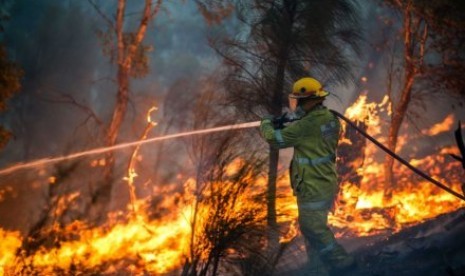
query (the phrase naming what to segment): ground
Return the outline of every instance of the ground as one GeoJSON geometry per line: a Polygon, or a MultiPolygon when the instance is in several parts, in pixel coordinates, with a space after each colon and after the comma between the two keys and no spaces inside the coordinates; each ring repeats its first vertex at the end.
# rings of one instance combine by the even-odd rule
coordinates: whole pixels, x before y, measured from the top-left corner
{"type": "MultiPolygon", "coordinates": [[[[388,236],[382,235],[371,237],[346,238],[339,240],[342,245],[356,257],[360,264],[358,272],[350,274],[351,276],[360,275],[385,276],[390,275],[419,275],[423,276],[450,275],[458,276],[465,275],[465,208],[443,215],[420,224],[406,229],[396,234],[388,236]]],[[[306,256],[302,238],[298,237],[287,248],[280,263],[278,263],[276,275],[305,275],[306,256]]]]}

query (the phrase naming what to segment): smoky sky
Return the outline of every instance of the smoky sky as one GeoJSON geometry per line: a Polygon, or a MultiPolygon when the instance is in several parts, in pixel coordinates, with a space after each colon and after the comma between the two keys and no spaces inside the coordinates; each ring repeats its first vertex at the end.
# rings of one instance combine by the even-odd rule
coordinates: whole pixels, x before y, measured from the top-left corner
{"type": "MultiPolygon", "coordinates": [[[[88,1],[63,1],[41,0],[37,1],[13,0],[6,8],[11,18],[6,23],[2,39],[7,46],[10,57],[22,67],[25,73],[22,83],[23,89],[9,102],[9,111],[0,116],[0,122],[13,131],[14,137],[0,155],[0,165],[32,159],[95,146],[96,137],[102,137],[102,126],[109,122],[117,88],[115,81],[115,66],[103,52],[103,42],[97,33],[108,30],[107,23],[88,1]]],[[[236,36],[245,28],[232,17],[219,25],[209,25],[199,12],[194,1],[165,1],[159,15],[150,24],[143,44],[152,48],[149,54],[149,73],[143,77],[131,80],[131,93],[132,101],[128,110],[129,121],[143,111],[137,104],[150,98],[160,102],[167,92],[171,98],[182,98],[193,89],[176,89],[180,79],[194,84],[199,79],[218,70],[222,62],[207,41],[212,35],[228,32],[236,36]]],[[[385,40],[398,31],[398,21],[386,27],[383,21],[386,13],[379,5],[359,0],[363,25],[360,33],[363,38],[360,55],[353,57],[355,84],[343,87],[327,87],[335,96],[329,99],[328,105],[336,109],[343,110],[361,93],[368,93],[374,100],[381,100],[386,91],[385,67],[387,62],[385,53],[380,50],[385,40]],[[361,81],[364,76],[368,82],[361,81]]],[[[128,1],[126,30],[133,30],[140,17],[143,1],[128,1]]],[[[429,118],[424,119],[423,126],[436,122],[448,111],[450,103],[441,98],[442,106],[431,109],[429,118]]],[[[100,8],[109,18],[113,18],[116,8],[116,1],[95,1],[100,8]]]]}
{"type": "MultiPolygon", "coordinates": [[[[117,89],[115,81],[116,70],[114,64],[102,51],[104,45],[98,34],[108,29],[106,22],[87,1],[69,0],[15,0],[6,7],[10,18],[5,24],[2,40],[7,47],[10,58],[18,63],[24,71],[21,91],[9,103],[9,110],[0,116],[0,123],[12,130],[14,137],[0,153],[0,168],[18,162],[77,151],[102,145],[103,132],[110,119],[117,89]]],[[[157,116],[170,115],[155,128],[156,135],[166,130],[175,131],[181,127],[192,128],[190,113],[193,107],[185,108],[184,103],[195,100],[197,94],[204,90],[202,81],[212,74],[221,74],[221,59],[209,45],[208,39],[217,34],[240,34],[244,27],[232,17],[218,25],[209,25],[198,11],[194,1],[165,1],[160,14],[150,24],[143,44],[152,48],[149,54],[149,73],[143,77],[131,80],[131,99],[120,141],[129,141],[139,138],[141,121],[152,100],[161,107],[157,116]],[[163,107],[165,100],[171,106],[163,107]]],[[[385,27],[383,21],[384,11],[370,1],[359,1],[362,9],[363,27],[360,31],[363,41],[360,54],[353,57],[355,81],[353,85],[326,87],[336,96],[328,99],[328,105],[341,112],[362,93],[368,93],[373,100],[381,100],[386,92],[386,54],[380,50],[385,40],[398,31],[396,24],[385,27]],[[368,82],[361,81],[364,76],[368,82]]],[[[15,193],[22,197],[18,200],[12,199],[4,205],[4,210],[10,210],[19,203],[28,205],[30,209],[10,214],[11,225],[28,225],[23,221],[14,221],[19,217],[26,221],[36,210],[41,194],[31,195],[29,186],[21,185],[20,172],[12,182],[0,181],[0,185],[18,183],[15,193]]],[[[435,98],[418,111],[424,116],[410,117],[420,128],[430,126],[444,118],[446,113],[451,112],[450,101],[444,98],[435,98]]],[[[128,1],[126,29],[131,31],[138,22],[143,1],[128,1]]],[[[187,154],[183,145],[164,144],[163,153],[178,159],[178,166],[184,168],[187,154]]],[[[440,137],[420,142],[431,154],[437,151],[438,141],[453,144],[453,137],[445,133],[440,137]]],[[[116,1],[96,0],[102,11],[112,19],[116,10],[116,1]]],[[[176,177],[177,167],[163,160],[164,165],[171,168],[167,177],[176,177]]],[[[148,149],[145,155],[155,159],[160,152],[148,149]]],[[[456,118],[465,121],[465,112],[455,109],[456,118]]],[[[145,162],[149,174],[154,167],[153,163],[145,162]]],[[[41,175],[36,177],[46,184],[48,175],[41,175]]],[[[414,128],[410,123],[407,130],[414,132],[414,128]]],[[[75,187],[81,187],[82,183],[76,183],[75,187]]],[[[82,180],[75,177],[74,182],[82,180]]]]}
{"type": "MultiPolygon", "coordinates": [[[[24,71],[21,90],[9,103],[9,110],[0,116],[0,122],[11,130],[14,136],[0,154],[0,166],[4,167],[10,164],[40,158],[65,154],[102,145],[105,128],[110,119],[117,89],[115,64],[102,51],[104,46],[99,34],[108,30],[106,22],[87,1],[65,1],[43,0],[35,1],[20,0],[12,1],[6,8],[11,18],[5,23],[5,31],[2,35],[2,41],[7,47],[10,59],[18,63],[24,71]]],[[[212,73],[219,65],[219,59],[208,45],[208,36],[215,32],[221,32],[222,26],[208,26],[192,1],[166,1],[156,19],[150,23],[143,44],[152,48],[148,55],[150,72],[142,78],[131,79],[130,100],[125,123],[120,134],[120,141],[137,140],[142,130],[146,111],[154,101],[160,107],[167,92],[175,100],[192,98],[185,93],[194,93],[199,79],[212,73]],[[186,89],[177,89],[180,80],[192,85],[186,89]]],[[[8,228],[25,230],[40,216],[41,208],[48,193],[47,178],[56,173],[57,167],[52,166],[42,169],[51,170],[44,173],[41,169],[21,172],[0,179],[0,189],[12,191],[5,194],[0,211],[2,215],[1,225],[8,228]],[[24,208],[16,208],[19,204],[24,208]]],[[[98,177],[86,167],[77,170],[62,186],[85,193],[98,177]]],[[[143,1],[128,1],[125,30],[134,30],[140,16],[143,1]]],[[[127,202],[127,189],[120,180],[115,186],[114,202],[127,202]]],[[[95,1],[104,13],[112,17],[116,10],[116,1],[95,1]]],[[[155,165],[147,160],[159,151],[149,147],[145,155],[147,173],[152,173],[155,165]]],[[[176,166],[164,160],[163,165],[171,167],[168,175],[176,173],[176,166]]],[[[126,166],[127,156],[121,155],[117,163],[126,166]]],[[[172,148],[179,151],[180,146],[165,145],[166,151],[172,148]]],[[[160,123],[160,129],[164,130],[168,127],[160,123]]],[[[189,120],[180,116],[179,121],[189,120]]]]}
{"type": "MultiPolygon", "coordinates": [[[[81,135],[94,137],[100,135],[92,129],[86,131],[86,125],[81,126],[92,111],[103,123],[108,122],[117,87],[115,83],[115,67],[102,52],[102,40],[98,35],[98,31],[106,31],[108,27],[105,21],[87,1],[33,1],[19,0],[12,3],[8,7],[10,18],[6,25],[3,39],[8,49],[10,57],[22,67],[25,73],[22,83],[23,87],[21,91],[10,103],[9,111],[1,116],[1,122],[13,131],[14,138],[0,156],[0,164],[36,158],[49,154],[57,154],[68,148],[77,148],[87,146],[73,137],[81,135]]],[[[142,78],[131,80],[131,93],[136,98],[139,93],[157,99],[178,79],[196,79],[211,72],[218,66],[219,60],[208,44],[208,36],[216,28],[207,25],[192,1],[171,1],[165,3],[157,18],[150,24],[144,43],[152,48],[148,55],[149,61],[149,73],[142,78]]],[[[133,30],[140,17],[141,1],[129,1],[127,11],[126,30],[133,30]]],[[[104,13],[111,17],[116,11],[116,2],[104,1],[96,1],[104,13]]],[[[173,91],[181,97],[185,91],[173,91]]],[[[97,124],[91,117],[90,124],[97,124]]]]}

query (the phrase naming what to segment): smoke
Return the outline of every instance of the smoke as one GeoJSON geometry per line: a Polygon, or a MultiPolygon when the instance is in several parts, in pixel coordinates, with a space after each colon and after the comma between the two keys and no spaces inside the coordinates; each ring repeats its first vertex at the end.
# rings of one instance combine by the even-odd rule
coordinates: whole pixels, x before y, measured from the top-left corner
{"type": "MultiPolygon", "coordinates": [[[[115,82],[115,67],[102,52],[104,45],[97,32],[106,30],[106,23],[88,1],[52,1],[46,0],[34,1],[18,0],[13,3],[8,11],[11,18],[5,26],[4,40],[10,55],[25,71],[22,92],[9,103],[9,112],[1,115],[0,120],[14,132],[14,138],[0,153],[0,167],[48,156],[56,156],[96,147],[103,145],[106,125],[110,118],[117,88],[115,82]]],[[[119,141],[137,140],[145,124],[145,112],[154,104],[160,109],[153,116],[159,125],[150,136],[181,130],[192,115],[179,111],[175,115],[163,116],[164,103],[167,96],[178,102],[189,102],[198,92],[202,78],[213,73],[219,62],[212,49],[208,46],[207,37],[210,29],[191,1],[165,2],[162,13],[150,24],[144,43],[153,47],[148,56],[150,70],[145,77],[132,80],[130,105],[119,141]],[[187,80],[194,85],[188,90],[175,88],[178,80],[187,80]]],[[[13,192],[4,192],[0,206],[1,219],[0,225],[25,231],[40,214],[41,210],[35,206],[44,206],[47,197],[73,190],[78,190],[85,194],[92,190],[96,180],[100,179],[99,166],[89,169],[91,162],[101,162],[95,157],[26,171],[0,179],[0,190],[13,192]],[[49,187],[49,176],[63,174],[63,178],[57,177],[62,190],[52,191],[49,187]]],[[[128,28],[137,23],[141,3],[128,1],[128,28]]],[[[148,174],[152,172],[160,148],[151,148],[143,152],[148,174]]],[[[124,204],[127,198],[125,183],[121,180],[115,186],[115,200],[124,204]]],[[[121,179],[129,151],[123,151],[117,155],[119,173],[116,177],[121,179]]],[[[166,170],[168,162],[157,169],[168,177],[176,174],[177,165],[166,170]]],[[[100,3],[102,11],[110,15],[114,13],[116,3],[100,3]]],[[[182,143],[164,146],[164,153],[182,151],[182,143]]]]}
{"type": "MultiPolygon", "coordinates": [[[[115,67],[102,52],[103,42],[96,33],[107,29],[105,21],[87,1],[16,0],[8,11],[11,17],[5,27],[4,40],[13,59],[19,63],[25,72],[22,92],[9,103],[10,110],[0,118],[13,132],[15,137],[0,153],[0,167],[4,168],[11,164],[51,156],[58,156],[103,145],[105,126],[110,119],[116,92],[115,67]]],[[[220,60],[208,45],[208,36],[223,33],[239,34],[238,23],[232,19],[225,21],[222,26],[208,26],[193,1],[180,1],[167,1],[162,11],[150,25],[144,43],[153,47],[149,55],[149,71],[147,75],[131,81],[131,102],[119,141],[132,141],[138,139],[144,127],[145,112],[154,104],[160,109],[153,116],[158,125],[150,136],[160,136],[193,129],[202,122],[193,120],[197,99],[208,91],[223,92],[217,78],[221,71],[220,60]]],[[[41,213],[39,206],[45,205],[48,198],[77,189],[86,195],[93,189],[96,181],[101,178],[101,158],[93,157],[75,162],[69,161],[0,178],[0,226],[27,231],[33,222],[41,213]],[[50,189],[51,176],[58,176],[58,188],[50,189]]],[[[328,99],[329,107],[342,111],[365,91],[375,100],[380,100],[386,91],[386,53],[380,48],[388,37],[397,31],[397,26],[383,21],[383,10],[373,4],[363,6],[365,14],[363,21],[366,29],[361,31],[367,39],[360,57],[354,57],[357,78],[353,86],[342,87],[327,85],[329,90],[338,96],[328,99]]],[[[159,177],[140,189],[140,195],[150,194],[152,185],[175,180],[180,171],[186,172],[191,167],[184,142],[173,143],[168,142],[143,149],[140,179],[148,179],[151,174],[159,177]]],[[[122,180],[129,150],[117,153],[118,180],[112,195],[115,202],[113,208],[117,209],[127,202],[127,188],[122,180]]],[[[420,124],[420,128],[441,121],[449,110],[450,102],[445,100],[440,103],[430,102],[425,107],[428,113],[420,124]]],[[[137,23],[141,3],[129,0],[127,29],[137,23]]],[[[114,15],[115,1],[96,1],[107,15],[114,15]]],[[[231,114],[229,110],[211,102],[201,108],[222,112],[221,119],[231,114]]],[[[457,119],[465,120],[465,115],[460,108],[455,111],[457,119]]],[[[439,144],[434,141],[422,144],[425,149],[432,144],[439,144]]],[[[450,142],[452,138],[444,134],[440,138],[450,142]]],[[[81,213],[80,206],[70,212],[81,213]]],[[[213,126],[213,122],[204,122],[206,127],[213,126]]],[[[85,205],[84,201],[76,205],[85,205]]]]}

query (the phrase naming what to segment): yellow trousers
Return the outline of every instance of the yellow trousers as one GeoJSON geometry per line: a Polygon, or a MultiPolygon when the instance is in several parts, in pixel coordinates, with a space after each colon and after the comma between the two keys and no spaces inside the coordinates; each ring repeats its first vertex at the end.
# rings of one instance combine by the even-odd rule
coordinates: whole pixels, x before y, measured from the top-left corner
{"type": "Polygon", "coordinates": [[[332,232],[328,227],[327,223],[329,208],[314,208],[315,206],[303,203],[299,203],[299,223],[301,232],[305,238],[306,242],[306,247],[309,260],[307,269],[308,275],[327,275],[330,270],[348,266],[352,264],[354,261],[353,257],[348,254],[342,246],[338,244],[332,232]]]}

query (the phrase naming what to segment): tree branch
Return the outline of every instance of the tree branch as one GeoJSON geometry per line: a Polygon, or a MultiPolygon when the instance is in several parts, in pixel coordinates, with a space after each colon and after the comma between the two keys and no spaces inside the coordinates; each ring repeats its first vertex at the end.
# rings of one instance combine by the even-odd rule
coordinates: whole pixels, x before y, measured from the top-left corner
{"type": "Polygon", "coordinates": [[[114,22],[108,18],[108,17],[93,0],[88,0],[88,1],[91,5],[96,11],[103,19],[109,26],[113,31],[115,29],[114,22]]]}
{"type": "Polygon", "coordinates": [[[261,86],[256,79],[255,75],[249,71],[246,67],[238,62],[234,59],[229,56],[225,53],[224,53],[219,49],[215,47],[214,46],[214,51],[227,61],[234,65],[238,67],[246,73],[255,84],[257,87],[261,87],[261,86]]]}
{"type": "Polygon", "coordinates": [[[160,10],[162,2],[162,0],[157,0],[157,4],[156,4],[154,9],[151,15],[151,18],[155,17],[158,13],[160,10]]]}
{"type": "Polygon", "coordinates": [[[124,54],[125,46],[123,30],[124,16],[126,0],[120,0],[118,1],[117,14],[116,26],[117,44],[117,61],[118,65],[122,65],[124,61],[124,54]]]}
{"type": "Polygon", "coordinates": [[[146,0],[143,15],[140,22],[134,41],[128,48],[127,54],[124,61],[124,65],[129,67],[135,54],[143,39],[147,30],[147,26],[151,18],[157,14],[160,9],[163,0],[158,0],[152,12],[152,0],[146,0]]]}
{"type": "Polygon", "coordinates": [[[428,36],[428,23],[425,21],[424,23],[423,32],[422,36],[420,40],[420,45],[419,60],[419,64],[420,68],[422,66],[424,62],[424,58],[426,51],[425,52],[425,47],[428,36]]]}
{"type": "Polygon", "coordinates": [[[409,69],[405,71],[410,71],[412,64],[412,37],[411,39],[412,33],[412,27],[411,29],[412,21],[412,14],[410,10],[411,8],[411,1],[408,1],[407,6],[403,8],[404,10],[404,20],[403,24],[404,30],[404,56],[406,63],[406,67],[409,69]]]}
{"type": "MultiPolygon", "coordinates": [[[[71,104],[82,110],[86,113],[87,113],[89,117],[93,118],[98,125],[101,126],[103,125],[103,122],[96,114],[91,108],[84,104],[80,103],[70,95],[68,94],[61,93],[58,95],[62,98],[52,99],[42,98],[42,100],[53,103],[64,103],[71,104]]],[[[87,118],[86,121],[88,120],[87,118]]]]}

